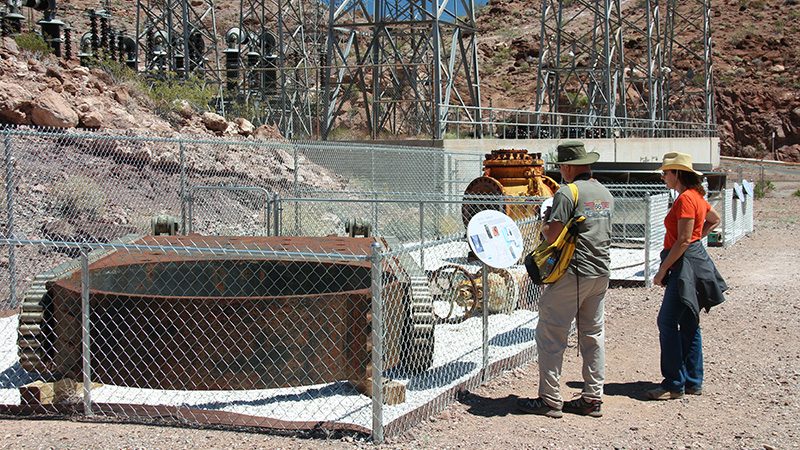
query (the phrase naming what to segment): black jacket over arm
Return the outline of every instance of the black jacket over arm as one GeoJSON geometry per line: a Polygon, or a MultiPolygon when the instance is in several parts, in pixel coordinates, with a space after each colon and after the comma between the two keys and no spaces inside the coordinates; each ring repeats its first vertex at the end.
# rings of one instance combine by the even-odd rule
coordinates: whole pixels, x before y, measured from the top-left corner
{"type": "MultiPolygon", "coordinates": [[[[723,294],[728,288],[724,280],[714,265],[701,241],[698,240],[690,244],[684,254],[671,268],[671,272],[677,271],[678,288],[681,301],[690,308],[698,319],[700,308],[705,309],[707,313],[711,307],[718,305],[725,301],[723,294]]],[[[661,254],[662,262],[666,257],[670,249],[664,249],[661,254]]]]}

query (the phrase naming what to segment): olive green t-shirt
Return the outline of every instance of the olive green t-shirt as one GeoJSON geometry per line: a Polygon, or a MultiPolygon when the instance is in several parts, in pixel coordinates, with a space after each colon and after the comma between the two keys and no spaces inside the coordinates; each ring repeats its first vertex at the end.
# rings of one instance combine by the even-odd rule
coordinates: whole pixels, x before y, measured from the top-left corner
{"type": "MultiPolygon", "coordinates": [[[[610,275],[611,216],[613,211],[614,200],[608,189],[594,179],[581,179],[575,181],[578,191],[578,206],[574,214],[575,218],[584,215],[587,219],[579,225],[580,234],[577,241],[574,255],[569,268],[570,272],[583,277],[592,278],[610,275]]],[[[549,222],[556,221],[566,224],[573,215],[574,205],[571,192],[567,184],[563,184],[554,196],[549,222]]]]}

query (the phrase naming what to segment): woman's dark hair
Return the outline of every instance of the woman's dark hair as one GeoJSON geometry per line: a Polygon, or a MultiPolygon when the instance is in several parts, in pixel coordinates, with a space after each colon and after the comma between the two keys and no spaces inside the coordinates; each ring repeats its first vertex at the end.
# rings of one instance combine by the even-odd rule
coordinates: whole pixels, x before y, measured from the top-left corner
{"type": "Polygon", "coordinates": [[[693,189],[699,192],[702,197],[707,193],[702,185],[702,177],[693,172],[686,171],[682,170],[675,170],[678,180],[683,187],[687,189],[693,189]]]}

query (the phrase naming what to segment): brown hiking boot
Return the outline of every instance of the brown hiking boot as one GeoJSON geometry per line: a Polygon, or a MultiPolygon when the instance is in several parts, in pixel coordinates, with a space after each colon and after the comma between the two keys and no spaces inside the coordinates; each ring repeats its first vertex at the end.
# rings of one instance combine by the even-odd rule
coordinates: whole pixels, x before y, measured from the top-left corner
{"type": "Polygon", "coordinates": [[[646,399],[651,400],[663,400],[678,399],[683,398],[685,392],[671,392],[666,390],[661,387],[656,388],[651,390],[646,391],[645,394],[646,399]]]}
{"type": "Polygon", "coordinates": [[[516,405],[519,410],[526,413],[546,416],[553,418],[561,418],[563,414],[561,410],[551,407],[541,398],[532,399],[524,398],[517,399],[516,405]]]}
{"type": "Polygon", "coordinates": [[[689,395],[702,395],[702,387],[700,386],[696,386],[692,387],[686,387],[685,389],[685,393],[689,395]]]}
{"type": "Polygon", "coordinates": [[[601,409],[602,401],[598,400],[587,400],[582,396],[578,398],[564,403],[562,409],[564,412],[593,417],[602,417],[602,411],[601,409]]]}

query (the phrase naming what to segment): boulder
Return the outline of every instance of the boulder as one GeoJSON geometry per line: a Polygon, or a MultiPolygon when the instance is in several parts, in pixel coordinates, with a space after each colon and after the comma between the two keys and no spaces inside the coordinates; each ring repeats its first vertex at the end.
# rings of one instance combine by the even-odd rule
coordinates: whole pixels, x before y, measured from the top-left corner
{"type": "Polygon", "coordinates": [[[223,133],[228,128],[228,124],[227,120],[223,117],[217,114],[209,112],[204,112],[201,117],[202,123],[207,129],[212,131],[216,133],[223,133]]]}
{"type": "Polygon", "coordinates": [[[46,72],[45,75],[49,77],[57,79],[60,83],[64,83],[64,78],[61,72],[57,67],[51,67],[53,66],[46,68],[46,72]]]}
{"type": "Polygon", "coordinates": [[[98,109],[93,109],[79,115],[81,127],[88,128],[99,128],[103,127],[103,115],[98,109]]]}
{"type": "Polygon", "coordinates": [[[79,66],[72,69],[72,73],[78,76],[82,76],[85,77],[89,76],[90,72],[91,71],[87,68],[82,66],[79,66]]]}
{"type": "Polygon", "coordinates": [[[267,140],[282,140],[283,136],[277,128],[273,126],[264,124],[260,126],[253,132],[253,136],[258,139],[267,140]]]}
{"type": "Polygon", "coordinates": [[[251,136],[255,130],[254,126],[251,122],[246,119],[242,118],[236,118],[235,121],[238,130],[238,134],[245,136],[251,136]]]}
{"type": "Polygon", "coordinates": [[[33,96],[30,92],[20,85],[0,80],[0,120],[10,123],[19,125],[30,124],[30,102],[33,96]]]}
{"type": "Polygon", "coordinates": [[[74,128],[79,123],[79,118],[76,112],[60,94],[50,91],[45,91],[42,95],[34,99],[32,103],[31,119],[33,124],[40,126],[64,128],[74,128]]]}
{"type": "Polygon", "coordinates": [[[194,116],[195,112],[191,105],[188,101],[184,100],[179,100],[175,106],[176,111],[182,118],[186,119],[190,119],[194,116]]]}
{"type": "Polygon", "coordinates": [[[19,50],[18,46],[13,38],[9,37],[2,37],[1,43],[4,48],[6,52],[14,56],[19,55],[19,50]]]}
{"type": "Polygon", "coordinates": [[[130,102],[131,98],[126,88],[121,86],[117,86],[113,91],[113,96],[116,101],[122,105],[126,105],[130,102]]]}
{"type": "Polygon", "coordinates": [[[104,70],[98,68],[90,69],[90,73],[97,79],[106,85],[111,86],[115,84],[113,79],[109,73],[104,70]]]}

